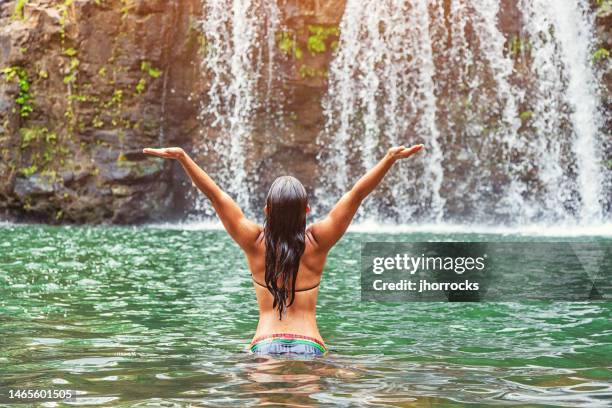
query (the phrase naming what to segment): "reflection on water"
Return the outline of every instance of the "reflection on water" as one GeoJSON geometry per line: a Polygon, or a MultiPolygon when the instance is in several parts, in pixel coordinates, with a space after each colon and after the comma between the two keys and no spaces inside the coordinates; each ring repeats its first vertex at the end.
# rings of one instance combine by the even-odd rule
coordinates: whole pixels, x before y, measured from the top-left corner
{"type": "MultiPolygon", "coordinates": [[[[500,303],[496,304],[372,303],[359,301],[359,268],[360,242],[368,240],[421,241],[435,239],[502,240],[502,236],[417,233],[398,235],[349,234],[330,255],[321,290],[318,314],[321,333],[332,350],[325,358],[304,361],[271,359],[250,355],[246,351],[257,322],[257,307],[245,262],[237,247],[220,231],[194,231],[148,228],[64,228],[4,225],[0,229],[0,388],[47,388],[79,390],[77,404],[120,405],[175,403],[208,406],[288,405],[293,406],[425,406],[474,403],[545,404],[572,406],[605,406],[612,397],[612,338],[611,303],[500,303]]],[[[2,396],[0,404],[9,402],[2,396]]]]}

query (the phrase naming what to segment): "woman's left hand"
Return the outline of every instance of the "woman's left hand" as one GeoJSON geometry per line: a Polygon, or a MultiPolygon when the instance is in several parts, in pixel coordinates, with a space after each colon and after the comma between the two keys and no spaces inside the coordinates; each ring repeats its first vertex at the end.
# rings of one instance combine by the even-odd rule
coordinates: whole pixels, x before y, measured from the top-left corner
{"type": "Polygon", "coordinates": [[[185,153],[183,149],[179,147],[170,147],[168,148],[159,148],[161,149],[147,148],[143,149],[143,153],[164,158],[175,159],[179,159],[185,155],[185,153]]]}

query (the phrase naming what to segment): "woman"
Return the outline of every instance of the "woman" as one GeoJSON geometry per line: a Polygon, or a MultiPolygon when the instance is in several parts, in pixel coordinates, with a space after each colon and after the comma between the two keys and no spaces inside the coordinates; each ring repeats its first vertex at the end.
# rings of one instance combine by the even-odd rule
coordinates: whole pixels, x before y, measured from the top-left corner
{"type": "Polygon", "coordinates": [[[397,160],[407,158],[422,149],[424,145],[416,145],[409,148],[403,146],[391,148],[382,160],[359,180],[350,191],[343,196],[324,219],[306,227],[306,216],[310,209],[306,192],[302,184],[293,177],[287,176],[276,178],[269,191],[264,209],[265,217],[264,227],[247,219],[236,203],[180,148],[144,149],[145,154],[178,160],[197,187],[208,197],[228,233],[244,251],[250,269],[259,307],[259,322],[251,346],[251,352],[263,354],[323,355],[327,349],[319,332],[316,321],[316,306],[319,286],[328,252],[346,231],[361,203],[374,189],[397,160]]]}

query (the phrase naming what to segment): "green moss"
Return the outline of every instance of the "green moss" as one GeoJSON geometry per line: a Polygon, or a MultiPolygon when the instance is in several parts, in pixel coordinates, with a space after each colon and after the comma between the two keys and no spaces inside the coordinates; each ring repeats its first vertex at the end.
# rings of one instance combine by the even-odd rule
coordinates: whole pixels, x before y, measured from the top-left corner
{"type": "Polygon", "coordinates": [[[210,45],[206,37],[203,33],[200,33],[197,38],[197,40],[199,44],[199,51],[203,56],[207,55],[210,49],[210,45]]]}
{"type": "Polygon", "coordinates": [[[524,53],[530,52],[532,48],[531,43],[526,39],[522,39],[518,36],[513,36],[507,44],[508,54],[513,57],[516,57],[524,53]]]}
{"type": "Polygon", "coordinates": [[[525,121],[530,119],[532,118],[534,114],[533,111],[522,111],[519,116],[521,120],[525,121]]]}
{"type": "Polygon", "coordinates": [[[146,79],[142,78],[141,78],[137,84],[135,88],[136,94],[139,95],[143,93],[146,88],[146,79]]]}
{"type": "Polygon", "coordinates": [[[19,91],[15,99],[15,103],[19,106],[19,113],[22,118],[27,118],[33,111],[32,96],[30,92],[31,85],[28,75],[25,69],[21,67],[15,66],[4,68],[1,72],[7,82],[17,81],[19,87],[19,91]]]}
{"type": "Polygon", "coordinates": [[[28,0],[17,0],[15,4],[15,7],[13,13],[13,19],[18,20],[22,20],[25,18],[24,11],[25,5],[27,4],[28,0]]]}
{"type": "Polygon", "coordinates": [[[150,62],[146,61],[142,61],[141,64],[141,71],[146,73],[153,78],[158,78],[162,75],[162,71],[158,69],[153,67],[150,62]]]}
{"type": "Polygon", "coordinates": [[[288,54],[292,53],[296,43],[294,38],[287,32],[282,32],[277,35],[277,41],[279,49],[285,53],[288,54]]]}
{"type": "Polygon", "coordinates": [[[113,93],[113,94],[110,101],[110,106],[116,105],[114,106],[119,106],[122,104],[123,98],[123,90],[115,90],[113,93]]]}
{"type": "MultiPolygon", "coordinates": [[[[26,128],[20,128],[21,142],[21,150],[30,149],[34,151],[32,155],[32,164],[23,175],[28,176],[53,162],[59,154],[64,155],[68,154],[69,149],[57,146],[57,137],[56,133],[50,131],[45,127],[37,126],[26,128]]],[[[52,171],[48,169],[46,171],[52,171]]]]}
{"type": "Polygon", "coordinates": [[[122,6],[120,10],[122,14],[122,18],[126,18],[129,13],[129,12],[132,7],[130,0],[121,0],[121,2],[122,6]]]}
{"type": "Polygon", "coordinates": [[[326,52],[328,48],[326,42],[327,44],[328,37],[332,36],[337,39],[339,36],[339,30],[337,26],[308,25],[308,29],[310,34],[307,41],[307,48],[313,55],[326,52]]]}
{"type": "Polygon", "coordinates": [[[83,102],[87,101],[87,97],[86,95],[78,94],[71,94],[73,95],[69,95],[68,100],[72,102],[72,101],[83,102]]]}
{"type": "Polygon", "coordinates": [[[295,40],[295,35],[289,32],[285,31],[276,34],[277,46],[285,55],[292,56],[296,59],[300,60],[303,56],[302,50],[295,40]]]}
{"type": "Polygon", "coordinates": [[[21,138],[21,148],[25,149],[31,146],[40,142],[44,142],[48,144],[53,144],[57,141],[57,137],[55,133],[49,131],[46,127],[38,126],[33,126],[31,127],[21,128],[19,131],[21,138]]]}
{"type": "Polygon", "coordinates": [[[73,48],[68,48],[63,50],[63,54],[70,57],[74,57],[77,53],[77,51],[73,48]]]}
{"type": "Polygon", "coordinates": [[[328,70],[311,67],[305,64],[302,64],[299,70],[300,77],[304,79],[305,78],[311,78],[315,77],[324,78],[328,75],[327,71],[328,70]]]}
{"type": "Polygon", "coordinates": [[[92,126],[95,128],[101,128],[104,126],[104,122],[102,121],[98,115],[96,115],[92,120],[92,126]]]}
{"type": "Polygon", "coordinates": [[[610,56],[610,52],[606,49],[602,47],[594,51],[593,55],[592,60],[593,58],[593,63],[596,63],[602,60],[608,59],[610,56]]]}
{"type": "Polygon", "coordinates": [[[71,58],[69,65],[69,67],[68,74],[65,75],[63,80],[65,84],[69,84],[75,82],[78,72],[78,68],[80,64],[80,61],[76,58],[71,58]]]}
{"type": "Polygon", "coordinates": [[[35,164],[31,165],[31,166],[20,169],[20,173],[24,175],[26,177],[28,177],[32,175],[38,171],[38,167],[35,164]]]}
{"type": "Polygon", "coordinates": [[[65,25],[66,21],[68,18],[68,8],[72,5],[73,1],[74,0],[64,0],[64,2],[59,6],[60,14],[59,24],[60,26],[60,31],[62,46],[63,47],[65,36],[65,25]]]}
{"type": "Polygon", "coordinates": [[[608,16],[612,15],[612,0],[597,0],[597,5],[598,7],[596,13],[597,17],[604,18],[608,17],[608,16]]]}

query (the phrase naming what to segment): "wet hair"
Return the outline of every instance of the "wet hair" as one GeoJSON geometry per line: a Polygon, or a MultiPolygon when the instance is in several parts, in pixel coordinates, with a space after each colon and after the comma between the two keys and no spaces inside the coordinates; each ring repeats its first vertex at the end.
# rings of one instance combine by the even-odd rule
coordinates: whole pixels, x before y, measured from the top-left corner
{"type": "Polygon", "coordinates": [[[265,247],[265,282],[268,289],[274,298],[273,308],[277,309],[281,320],[287,308],[292,305],[295,299],[295,287],[300,261],[305,249],[306,210],[308,203],[306,191],[301,182],[292,176],[284,176],[276,179],[271,186],[266,199],[267,212],[264,225],[265,247]]]}

